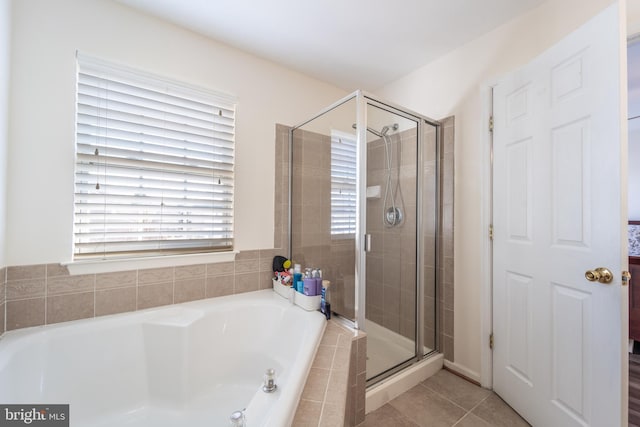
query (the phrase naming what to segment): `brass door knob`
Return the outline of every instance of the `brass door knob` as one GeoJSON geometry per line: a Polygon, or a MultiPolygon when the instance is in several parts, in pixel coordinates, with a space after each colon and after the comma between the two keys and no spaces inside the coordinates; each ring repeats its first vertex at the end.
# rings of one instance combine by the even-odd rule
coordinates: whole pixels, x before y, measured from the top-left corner
{"type": "Polygon", "coordinates": [[[589,270],[585,272],[585,276],[587,280],[595,282],[596,281],[605,284],[611,283],[613,279],[613,273],[608,269],[603,267],[599,267],[594,270],[589,270]]]}

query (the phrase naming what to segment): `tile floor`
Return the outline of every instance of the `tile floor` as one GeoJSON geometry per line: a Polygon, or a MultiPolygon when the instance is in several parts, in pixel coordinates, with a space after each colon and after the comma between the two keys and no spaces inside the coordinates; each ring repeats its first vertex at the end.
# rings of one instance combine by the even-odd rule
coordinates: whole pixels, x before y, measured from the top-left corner
{"type": "Polygon", "coordinates": [[[445,370],[441,371],[373,412],[367,415],[365,421],[359,427],[469,427],[507,427],[530,426],[524,420],[494,393],[473,384],[445,370]]]}

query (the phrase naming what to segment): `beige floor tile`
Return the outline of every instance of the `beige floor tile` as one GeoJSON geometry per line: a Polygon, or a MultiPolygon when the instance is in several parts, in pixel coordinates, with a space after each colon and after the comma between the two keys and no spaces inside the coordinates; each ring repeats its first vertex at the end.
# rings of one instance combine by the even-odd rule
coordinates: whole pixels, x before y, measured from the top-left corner
{"type": "Polygon", "coordinates": [[[454,424],[466,414],[465,410],[449,401],[429,388],[420,384],[390,402],[391,407],[392,406],[421,427],[449,427],[454,424]]]}
{"type": "Polygon", "coordinates": [[[357,427],[418,427],[418,425],[411,421],[395,408],[388,403],[380,408],[366,415],[365,422],[361,424],[357,427]]]}
{"type": "Polygon", "coordinates": [[[468,413],[465,417],[460,420],[454,427],[491,427],[493,426],[480,418],[470,413],[468,413]]]}
{"type": "Polygon", "coordinates": [[[490,390],[484,389],[446,370],[441,370],[436,374],[424,381],[423,384],[427,387],[467,410],[471,410],[481,401],[491,394],[490,390]]]}
{"type": "Polygon", "coordinates": [[[475,408],[471,413],[486,421],[490,424],[497,427],[508,427],[529,426],[529,424],[523,419],[496,394],[494,392],[475,408]]]}

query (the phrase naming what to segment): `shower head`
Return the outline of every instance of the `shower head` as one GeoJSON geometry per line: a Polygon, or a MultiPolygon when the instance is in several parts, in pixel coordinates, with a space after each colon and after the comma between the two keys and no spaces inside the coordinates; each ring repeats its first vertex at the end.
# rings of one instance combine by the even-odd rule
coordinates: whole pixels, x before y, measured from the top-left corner
{"type": "Polygon", "coordinates": [[[389,130],[395,131],[398,130],[399,126],[397,123],[395,123],[390,126],[385,125],[381,130],[381,135],[383,135],[383,136],[387,134],[389,130]]]}
{"type": "MultiPolygon", "coordinates": [[[[385,125],[381,130],[379,133],[377,130],[367,127],[367,131],[379,137],[380,138],[384,137],[389,131],[390,130],[396,131],[399,127],[400,126],[396,123],[395,123],[390,126],[385,125]]],[[[357,129],[357,125],[354,123],[351,128],[357,129]]]]}

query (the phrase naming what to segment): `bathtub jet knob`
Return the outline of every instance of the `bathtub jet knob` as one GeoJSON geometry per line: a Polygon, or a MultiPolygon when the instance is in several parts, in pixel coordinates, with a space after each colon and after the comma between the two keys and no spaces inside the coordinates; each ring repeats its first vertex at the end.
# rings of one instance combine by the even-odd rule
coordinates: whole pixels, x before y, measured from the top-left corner
{"type": "Polygon", "coordinates": [[[262,388],[264,392],[269,393],[274,392],[277,388],[277,386],[275,382],[275,370],[270,368],[266,370],[264,378],[264,384],[262,388]]]}
{"type": "Polygon", "coordinates": [[[240,411],[236,411],[231,414],[230,419],[230,426],[233,427],[246,427],[246,420],[244,412],[244,410],[240,411]]]}

